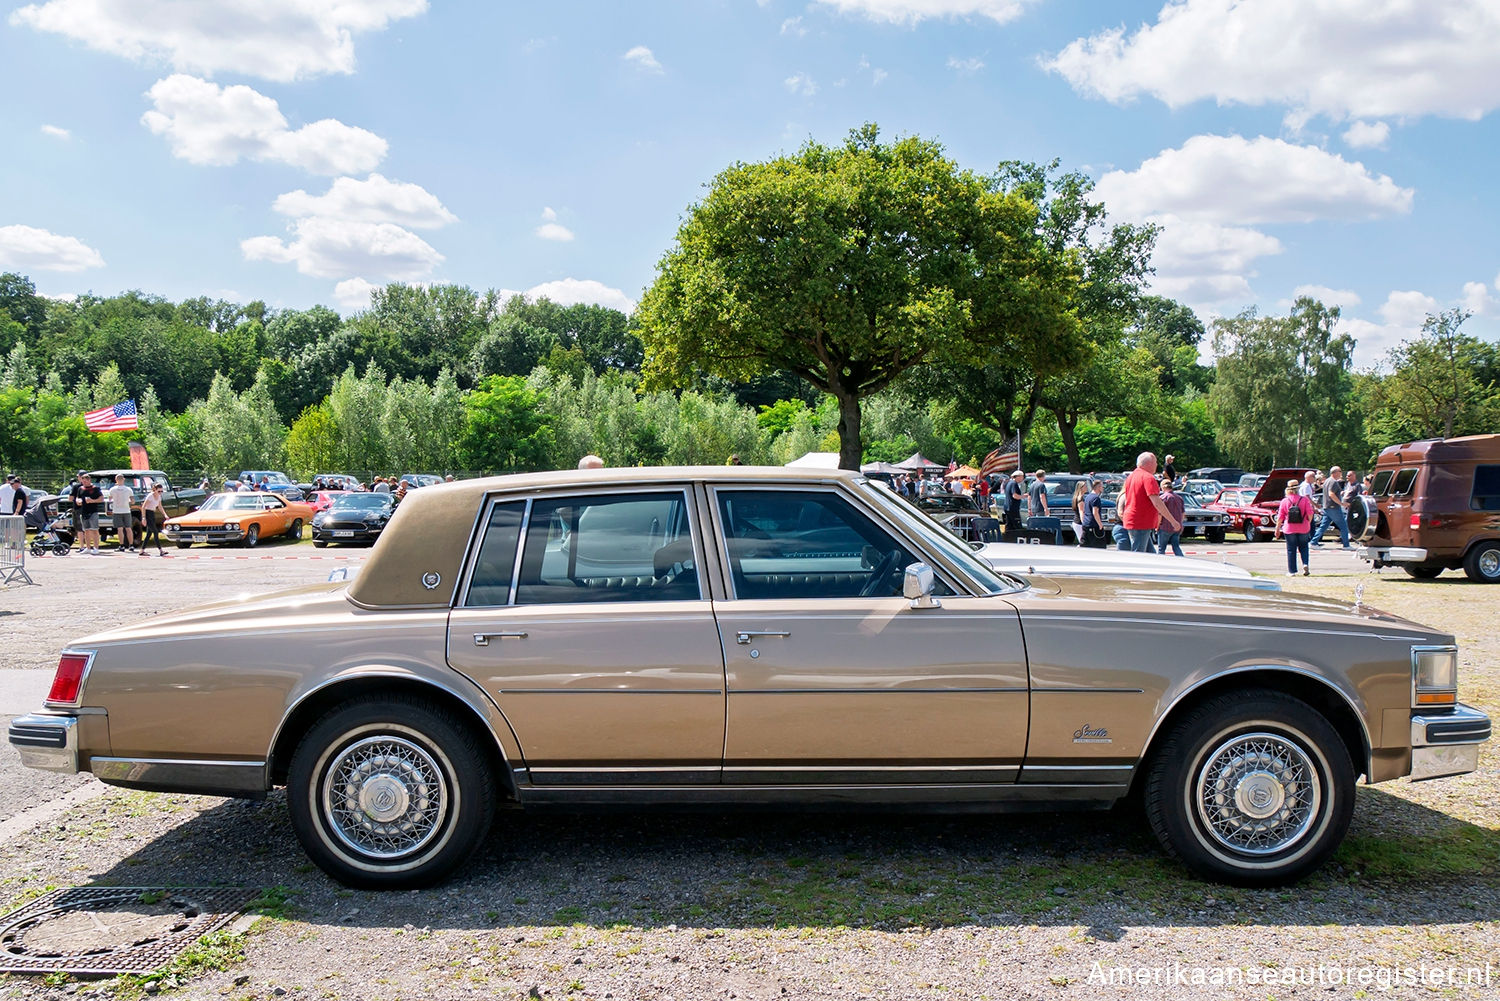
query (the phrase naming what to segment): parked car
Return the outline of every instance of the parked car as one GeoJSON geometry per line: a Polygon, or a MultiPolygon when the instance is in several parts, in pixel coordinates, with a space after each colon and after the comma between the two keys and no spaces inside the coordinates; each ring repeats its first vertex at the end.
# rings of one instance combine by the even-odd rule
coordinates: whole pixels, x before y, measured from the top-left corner
{"type": "Polygon", "coordinates": [[[317,474],[313,479],[314,488],[320,481],[325,488],[346,491],[353,491],[361,489],[361,483],[357,478],[348,474],[336,473],[317,474]]]}
{"type": "Polygon", "coordinates": [[[964,541],[979,541],[973,523],[975,519],[988,516],[974,496],[960,494],[935,493],[916,498],[912,501],[921,510],[946,529],[964,541]]]}
{"type": "Polygon", "coordinates": [[[300,540],[304,525],[311,521],[314,512],[311,506],[299,501],[288,501],[276,493],[242,490],[236,492],[216,494],[208,498],[198,510],[188,515],[169,519],[161,534],[180,548],[188,548],[195,543],[240,543],[247,547],[254,547],[263,539],[284,535],[300,540]]]}
{"type": "Polygon", "coordinates": [[[351,495],[352,491],[342,490],[314,490],[305,500],[313,507],[315,517],[318,512],[326,511],[338,498],[351,495]]]}
{"type": "Polygon", "coordinates": [[[1428,779],[1474,771],[1490,718],[1458,702],[1454,637],[1383,612],[1317,597],[1179,582],[1035,578],[996,571],[939,525],[853,472],[743,467],[572,470],[470,480],[416,491],[403,503],[357,578],[156,616],[79,639],[64,649],[44,711],[12,721],[8,737],[29,767],[90,772],[109,784],[167,792],[256,797],[284,784],[292,826],[312,860],[348,885],[393,888],[431,884],[462,864],[484,841],[498,805],[902,804],[1029,810],[1045,804],[1104,808],[1138,789],[1156,837],[1195,873],[1243,884],[1280,884],[1316,869],[1346,834],[1358,780],[1428,779]]]}
{"type": "Polygon", "coordinates": [[[1236,467],[1201,467],[1192,470],[1187,473],[1188,478],[1193,479],[1204,478],[1217,480],[1225,485],[1237,485],[1246,471],[1236,467]]]}
{"type": "Polygon", "coordinates": [[[435,474],[406,473],[400,477],[400,482],[404,483],[411,489],[435,485],[444,482],[442,477],[435,474]]]}
{"type": "Polygon", "coordinates": [[[284,473],[280,472],[259,470],[247,470],[240,473],[237,480],[242,491],[247,487],[260,490],[263,483],[266,491],[275,493],[290,501],[299,501],[303,499],[304,491],[284,473]]]}
{"type": "Polygon", "coordinates": [[[312,518],[312,538],[314,546],[321,548],[332,542],[361,542],[369,544],[378,539],[386,527],[396,506],[391,495],[383,493],[344,493],[337,496],[328,508],[314,514],[312,518]]]}
{"type": "Polygon", "coordinates": [[[1285,490],[1289,480],[1301,480],[1308,470],[1304,468],[1286,468],[1273,470],[1258,488],[1232,487],[1222,491],[1209,507],[1225,512],[1231,528],[1237,527],[1244,534],[1246,542],[1258,542],[1273,536],[1278,505],[1285,495],[1285,490]]]}
{"type": "MultiPolygon", "coordinates": [[[[1182,537],[1187,538],[1202,536],[1208,543],[1217,544],[1225,542],[1227,532],[1233,523],[1222,510],[1200,503],[1194,494],[1181,492],[1184,504],[1182,537]]],[[[1103,511],[1106,527],[1111,527],[1118,522],[1118,496],[1123,487],[1123,481],[1105,484],[1103,511]]],[[[1153,535],[1153,546],[1157,542],[1153,535]]]]}
{"type": "Polygon", "coordinates": [[[1239,478],[1239,485],[1243,487],[1257,488],[1267,481],[1269,474],[1246,473],[1239,478]]]}
{"type": "Polygon", "coordinates": [[[1421,441],[1387,447],[1377,459],[1370,497],[1363,497],[1351,525],[1352,534],[1363,543],[1357,554],[1377,566],[1400,565],[1411,577],[1435,579],[1444,569],[1462,569],[1471,581],[1500,583],[1500,433],[1421,441]]]}
{"type": "MultiPolygon", "coordinates": [[[[209,494],[198,486],[173,486],[165,473],[155,470],[103,469],[92,471],[89,475],[104,493],[113,487],[116,474],[124,477],[124,483],[132,491],[132,528],[139,538],[143,528],[140,505],[152,484],[159,483],[163,486],[162,501],[164,513],[169,518],[187,515],[197,509],[209,494]]],[[[99,530],[101,538],[114,536],[114,525],[106,515],[99,518],[99,530]]],[[[58,503],[60,512],[71,514],[72,502],[65,487],[58,503]]]]}

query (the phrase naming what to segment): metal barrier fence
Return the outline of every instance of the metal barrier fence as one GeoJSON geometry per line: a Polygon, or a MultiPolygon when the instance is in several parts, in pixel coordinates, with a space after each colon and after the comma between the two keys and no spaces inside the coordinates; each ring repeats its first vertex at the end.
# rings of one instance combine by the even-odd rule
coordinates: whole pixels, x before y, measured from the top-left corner
{"type": "Polygon", "coordinates": [[[0,584],[8,585],[19,580],[27,584],[34,584],[25,570],[26,540],[24,517],[13,515],[0,516],[0,584]]]}

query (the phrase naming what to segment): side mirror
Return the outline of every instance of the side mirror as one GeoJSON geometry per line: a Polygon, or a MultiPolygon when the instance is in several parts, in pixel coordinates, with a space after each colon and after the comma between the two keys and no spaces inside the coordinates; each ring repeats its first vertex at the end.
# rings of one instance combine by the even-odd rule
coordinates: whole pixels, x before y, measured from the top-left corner
{"type": "Polygon", "coordinates": [[[941,603],[932,596],[937,581],[930,565],[919,562],[908,565],[903,574],[903,596],[911,600],[911,608],[926,608],[941,607],[941,603]]]}

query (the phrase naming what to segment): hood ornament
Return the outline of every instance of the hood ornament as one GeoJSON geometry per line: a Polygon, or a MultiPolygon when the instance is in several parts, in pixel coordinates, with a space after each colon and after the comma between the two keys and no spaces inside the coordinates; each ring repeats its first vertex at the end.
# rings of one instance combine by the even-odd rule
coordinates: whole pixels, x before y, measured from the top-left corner
{"type": "Polygon", "coordinates": [[[1362,581],[1354,588],[1354,606],[1357,610],[1362,607],[1362,598],[1367,582],[1362,581]]]}

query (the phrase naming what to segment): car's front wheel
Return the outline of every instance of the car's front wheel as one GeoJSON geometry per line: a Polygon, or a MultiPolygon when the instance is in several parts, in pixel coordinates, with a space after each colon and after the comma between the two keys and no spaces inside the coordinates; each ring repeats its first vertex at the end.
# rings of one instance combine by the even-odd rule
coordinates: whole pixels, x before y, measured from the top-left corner
{"type": "Polygon", "coordinates": [[[1353,813],[1356,775],[1347,750],[1332,725],[1306,702],[1270,689],[1231,693],[1211,699],[1182,718],[1153,756],[1146,780],[1145,805],[1152,829],[1167,850],[1202,877],[1243,885],[1277,885],[1297,880],[1319,866],[1341,843],[1353,813]]]}
{"type": "Polygon", "coordinates": [[[364,888],[415,888],[436,883],[471,856],[486,836],[494,810],[494,785],[485,754],[474,732],[449,712],[424,700],[392,696],[357,699],[331,711],[312,727],[293,755],[288,776],[288,802],[292,824],[306,852],[324,871],[346,885],[364,888]]]}
{"type": "Polygon", "coordinates": [[[1221,527],[1216,529],[1205,529],[1205,540],[1211,544],[1224,544],[1226,536],[1226,530],[1221,527]]]}
{"type": "Polygon", "coordinates": [[[259,525],[253,524],[247,528],[243,541],[243,545],[248,548],[253,548],[257,546],[260,538],[260,530],[259,525]]]}

